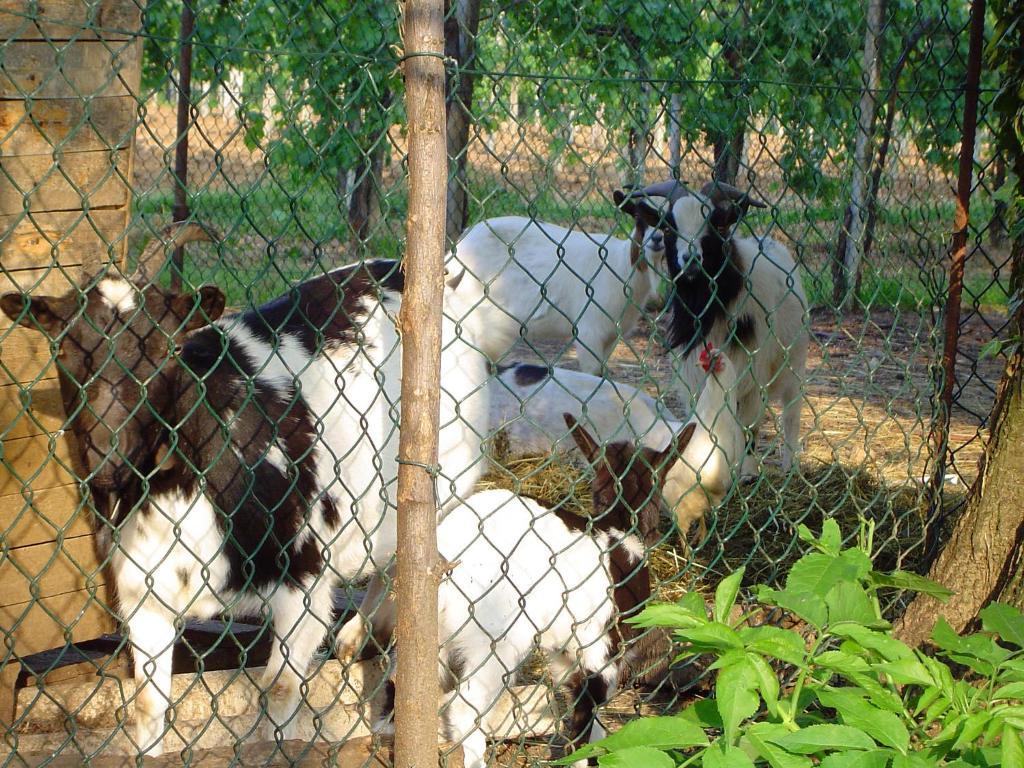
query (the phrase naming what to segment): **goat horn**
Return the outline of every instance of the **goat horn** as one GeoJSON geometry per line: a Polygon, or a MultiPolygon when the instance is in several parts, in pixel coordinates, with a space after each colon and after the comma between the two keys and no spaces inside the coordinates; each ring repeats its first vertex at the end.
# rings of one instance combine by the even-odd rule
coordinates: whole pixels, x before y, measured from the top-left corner
{"type": "Polygon", "coordinates": [[[706,196],[712,203],[717,204],[724,202],[733,202],[745,206],[751,206],[759,208],[768,208],[766,204],[733,186],[722,181],[713,181],[704,185],[701,190],[702,195],[706,196]]]}
{"type": "Polygon", "coordinates": [[[629,194],[629,197],[666,197],[671,204],[677,200],[690,195],[691,193],[681,181],[673,179],[649,185],[641,189],[636,189],[629,194]]]}
{"type": "Polygon", "coordinates": [[[189,242],[200,241],[214,242],[221,239],[218,233],[207,225],[197,222],[190,222],[179,224],[171,224],[154,237],[140,256],[135,271],[131,277],[132,282],[141,285],[151,283],[166,260],[166,249],[177,248],[189,242]]]}

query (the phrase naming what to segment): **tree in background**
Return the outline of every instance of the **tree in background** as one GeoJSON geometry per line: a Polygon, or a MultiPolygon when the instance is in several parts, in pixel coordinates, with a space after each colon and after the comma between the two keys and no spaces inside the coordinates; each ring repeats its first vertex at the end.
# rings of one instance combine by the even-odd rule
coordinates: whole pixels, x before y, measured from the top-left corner
{"type": "Polygon", "coordinates": [[[998,118],[995,137],[1012,175],[1006,182],[1014,188],[1009,209],[1011,248],[1010,323],[1000,346],[1006,357],[1006,367],[989,420],[990,438],[964,512],[928,576],[957,592],[949,603],[941,606],[932,598],[919,596],[909,607],[896,630],[905,641],[919,643],[926,639],[939,612],[959,631],[973,623],[980,609],[994,599],[1024,605],[1024,404],[1024,188],[1024,42],[1024,0],[993,0],[990,7],[997,24],[987,51],[988,62],[999,77],[999,89],[993,105],[998,118]]]}

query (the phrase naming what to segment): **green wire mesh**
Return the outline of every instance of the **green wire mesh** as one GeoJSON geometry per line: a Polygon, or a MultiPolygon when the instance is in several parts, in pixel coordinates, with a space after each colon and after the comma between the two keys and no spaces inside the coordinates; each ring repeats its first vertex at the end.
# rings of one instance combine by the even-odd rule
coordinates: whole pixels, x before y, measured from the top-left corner
{"type": "MultiPolygon", "coordinates": [[[[509,214],[591,233],[604,249],[634,225],[612,202],[613,190],[677,177],[695,189],[714,178],[732,183],[769,204],[745,217],[737,234],[773,237],[793,253],[808,298],[810,347],[799,463],[790,473],[780,468],[777,414],[769,413],[756,444],[763,470],[733,487],[708,517],[708,537],[689,546],[667,522],[649,555],[656,599],[676,599],[687,591],[711,592],[721,576],[746,565],[749,582],[774,582],[801,551],[796,529],[835,516],[848,534],[862,520],[874,520],[878,568],[926,569],[926,525],[949,525],[975,477],[1003,359],[986,346],[1007,324],[1009,248],[1000,193],[1007,172],[991,141],[989,105],[995,83],[983,73],[967,270],[947,456],[937,456],[929,438],[941,411],[937,398],[956,161],[961,135],[969,5],[948,0],[884,3],[872,37],[862,3],[610,1],[592,6],[545,0],[495,4],[466,0],[449,8],[445,35],[450,157],[447,228],[452,243],[471,224],[509,214]],[[844,269],[844,232],[862,232],[859,270],[844,269]],[[939,468],[944,481],[936,496],[927,485],[939,468]],[[865,70],[865,45],[879,52],[865,70]]],[[[189,217],[218,231],[217,243],[188,246],[180,276],[186,286],[216,283],[236,310],[258,305],[306,279],[359,260],[403,257],[406,209],[405,125],[399,4],[297,0],[195,1],[185,133],[179,130],[181,4],[82,1],[60,16],[36,3],[0,8],[0,81],[5,119],[0,123],[0,291],[65,292],[126,249],[129,266],[175,216],[176,193],[184,192],[189,217]],[[187,179],[175,175],[176,151],[187,138],[187,179]]],[[[89,503],[76,494],[84,478],[60,432],[69,425],[48,362],[57,348],[6,321],[0,327],[3,405],[0,582],[11,593],[2,617],[4,685],[20,698],[2,713],[8,742],[24,752],[56,748],[35,732],[43,712],[63,723],[59,750],[84,756],[115,746],[123,727],[110,702],[133,699],[124,684],[127,644],[117,633],[83,637],[88,611],[100,610],[110,631],[117,615],[101,564],[88,554],[89,503]],[[59,638],[43,655],[18,651],[42,615],[59,638]],[[83,665],[104,684],[69,695],[72,664],[83,665]],[[82,600],[55,599],[85,589],[82,600]]],[[[199,746],[205,734],[236,728],[238,694],[230,690],[266,661],[269,634],[265,616],[179,626],[179,668],[207,672],[175,684],[181,739],[199,746]]],[[[572,451],[522,457],[501,430],[484,441],[492,464],[480,487],[506,487],[585,515],[589,510],[588,470],[572,451]]],[[[607,376],[657,398],[664,412],[685,419],[692,402],[677,384],[665,329],[670,309],[644,306],[639,330],[620,340],[607,363],[607,376]]],[[[377,714],[357,704],[384,689],[380,670],[327,664],[304,693],[333,742],[363,732],[377,714]],[[346,707],[356,715],[324,724],[346,707]]],[[[607,710],[611,724],[641,712],[672,712],[700,690],[700,674],[676,668],[624,693],[607,710]]],[[[573,345],[521,341],[497,362],[576,367],[573,345]]],[[[514,737],[498,752],[501,763],[544,759],[549,733],[514,737]]],[[[337,595],[339,611],[358,604],[360,585],[349,585],[337,595]]],[[[672,649],[653,641],[653,667],[667,667],[672,649]]],[[[516,260],[515,237],[501,257],[516,260]]],[[[533,275],[543,302],[545,275],[533,275]]],[[[544,678],[536,664],[522,678],[544,678]]]]}

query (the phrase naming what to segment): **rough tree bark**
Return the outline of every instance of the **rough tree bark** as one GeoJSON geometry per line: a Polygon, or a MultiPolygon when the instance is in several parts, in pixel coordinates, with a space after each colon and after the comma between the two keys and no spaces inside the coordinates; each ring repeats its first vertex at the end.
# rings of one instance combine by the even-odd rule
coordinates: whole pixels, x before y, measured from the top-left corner
{"type": "MultiPolygon", "coordinates": [[[[468,180],[467,171],[469,134],[473,120],[472,109],[475,78],[470,72],[460,71],[456,82],[452,82],[453,72],[448,73],[446,88],[447,129],[446,133],[447,153],[451,164],[447,186],[447,202],[446,235],[449,242],[455,242],[468,224],[468,180]]],[[[446,17],[444,27],[446,57],[456,62],[461,70],[472,69],[475,62],[476,40],[479,24],[480,0],[450,0],[450,7],[446,8],[446,17]]]]}
{"type": "MultiPolygon", "coordinates": [[[[916,646],[929,637],[937,616],[942,615],[957,632],[969,627],[981,608],[994,599],[1005,599],[1019,604],[1022,593],[1021,563],[1024,552],[1024,485],[1021,481],[1024,467],[1024,357],[1019,347],[1009,360],[990,419],[990,437],[977,480],[972,488],[966,509],[928,575],[957,593],[946,606],[927,596],[917,596],[895,628],[896,636],[916,646]]],[[[1011,283],[1019,291],[1024,284],[1024,240],[1018,239],[1014,246],[1014,277],[1011,283]]],[[[1020,336],[1024,330],[1024,310],[1018,307],[1010,335],[1020,336]]]]}
{"type": "Polygon", "coordinates": [[[445,131],[445,76],[443,62],[443,0],[405,0],[403,14],[404,67],[408,129],[409,200],[406,226],[405,287],[399,321],[403,343],[398,486],[397,615],[396,639],[398,651],[395,709],[395,768],[436,767],[438,760],[438,627],[437,591],[441,567],[437,548],[435,484],[429,468],[436,465],[439,422],[441,318],[445,240],[444,211],[447,173],[445,131]]]}
{"type": "MultiPolygon", "coordinates": [[[[994,0],[992,11],[997,26],[990,60],[1000,72],[1000,89],[994,101],[999,122],[994,133],[1016,178],[1014,194],[1015,239],[1011,251],[1010,293],[1012,297],[1010,322],[1004,336],[1014,342],[989,420],[990,438],[963,515],[957,521],[951,537],[931,567],[929,576],[957,593],[945,606],[926,596],[916,598],[894,629],[897,635],[913,645],[928,639],[937,616],[942,614],[957,632],[972,627],[981,608],[994,599],[1003,599],[1020,605],[1022,594],[1024,551],[1024,409],[1024,302],[1024,234],[1020,227],[1024,213],[1024,150],[1018,128],[1024,109],[1018,100],[1024,78],[1024,29],[1018,23],[1024,4],[1021,0],[994,0]]],[[[960,190],[954,245],[966,245],[966,201],[961,187],[970,183],[976,113],[985,22],[985,0],[973,0],[969,58],[963,122],[965,134],[960,161],[960,190]]]]}
{"type": "Polygon", "coordinates": [[[862,64],[863,87],[857,113],[857,128],[849,204],[844,215],[844,225],[841,231],[833,263],[833,302],[840,312],[848,309],[854,297],[854,290],[861,265],[863,246],[866,182],[870,168],[872,135],[874,131],[878,91],[881,80],[881,48],[886,0],[868,0],[862,64]]]}

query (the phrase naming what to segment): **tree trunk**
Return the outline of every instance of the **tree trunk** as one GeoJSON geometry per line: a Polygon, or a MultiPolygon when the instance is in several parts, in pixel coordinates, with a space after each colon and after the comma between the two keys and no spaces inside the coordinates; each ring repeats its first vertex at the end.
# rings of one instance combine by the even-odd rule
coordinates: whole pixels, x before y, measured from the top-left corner
{"type": "Polygon", "coordinates": [[[394,768],[428,767],[438,765],[438,614],[437,589],[442,571],[436,540],[436,485],[430,469],[438,460],[444,235],[444,211],[447,168],[445,157],[445,73],[441,55],[444,18],[442,0],[405,0],[403,11],[404,69],[408,123],[409,203],[406,223],[407,249],[403,265],[405,285],[399,319],[402,342],[401,414],[397,495],[397,671],[395,695],[394,768]]]}
{"type": "MultiPolygon", "coordinates": [[[[1007,207],[1005,200],[997,199],[994,205],[993,214],[988,224],[988,236],[989,242],[993,247],[1002,245],[1007,233],[1006,219],[1007,207]]],[[[992,186],[993,195],[1002,188],[1006,180],[1006,166],[1005,157],[1000,153],[993,159],[993,166],[994,176],[992,186]]]]}
{"type": "MultiPolygon", "coordinates": [[[[889,91],[886,103],[885,118],[880,145],[870,178],[867,196],[867,215],[864,232],[863,256],[865,260],[869,257],[874,237],[874,232],[877,219],[877,203],[881,180],[887,161],[888,151],[891,143],[897,102],[898,84],[903,70],[910,56],[925,33],[933,29],[938,21],[933,16],[920,21],[905,39],[902,51],[889,76],[889,91]]],[[[861,275],[858,271],[855,283],[859,293],[861,275]]]]}
{"type": "MultiPolygon", "coordinates": [[[[473,119],[472,111],[474,76],[462,70],[453,84],[450,71],[446,82],[447,92],[446,108],[447,118],[446,144],[450,164],[447,185],[447,203],[446,236],[449,244],[454,243],[468,224],[468,154],[469,134],[473,119]]],[[[457,62],[460,68],[472,68],[475,63],[476,41],[479,24],[480,0],[450,0],[452,7],[448,8],[444,27],[445,56],[457,62]]]]}
{"type": "Polygon", "coordinates": [[[745,122],[738,122],[731,136],[719,135],[714,146],[714,179],[735,186],[744,152],[746,131],[745,122]]]}
{"type": "Polygon", "coordinates": [[[681,127],[680,123],[682,103],[680,94],[673,93],[670,100],[670,105],[667,116],[668,126],[668,145],[670,160],[670,168],[673,178],[680,178],[681,170],[681,127]]]}
{"type": "Polygon", "coordinates": [[[835,257],[833,295],[834,303],[839,310],[846,310],[852,301],[863,250],[866,182],[871,162],[871,145],[874,128],[877,100],[876,94],[881,82],[881,47],[886,0],[868,0],[866,25],[862,63],[863,88],[858,108],[853,171],[849,204],[844,217],[845,237],[841,236],[835,257]]]}
{"type": "MultiPolygon", "coordinates": [[[[938,615],[943,616],[958,633],[969,628],[981,608],[996,598],[1019,603],[1023,594],[1021,565],[1024,548],[1024,484],[1020,480],[1024,464],[1024,357],[1019,346],[1008,362],[990,419],[990,440],[982,460],[978,478],[971,490],[966,509],[928,575],[932,579],[954,590],[956,594],[946,606],[927,596],[917,596],[895,627],[896,635],[911,645],[918,645],[929,637],[938,615]]],[[[1024,284],[1024,238],[1014,243],[1012,291],[1019,292],[1024,284]]],[[[1024,308],[1019,307],[1010,325],[1009,333],[1018,337],[1024,332],[1024,308]]]]}
{"type": "MultiPolygon", "coordinates": [[[[736,114],[731,127],[727,132],[717,134],[713,140],[714,179],[731,185],[735,185],[743,155],[746,132],[746,121],[744,115],[736,114]]],[[[728,65],[731,78],[737,81],[741,81],[743,66],[743,56],[736,44],[726,41],[723,45],[723,57],[728,65]]],[[[741,105],[745,103],[745,98],[736,98],[732,103],[741,105]]]]}

